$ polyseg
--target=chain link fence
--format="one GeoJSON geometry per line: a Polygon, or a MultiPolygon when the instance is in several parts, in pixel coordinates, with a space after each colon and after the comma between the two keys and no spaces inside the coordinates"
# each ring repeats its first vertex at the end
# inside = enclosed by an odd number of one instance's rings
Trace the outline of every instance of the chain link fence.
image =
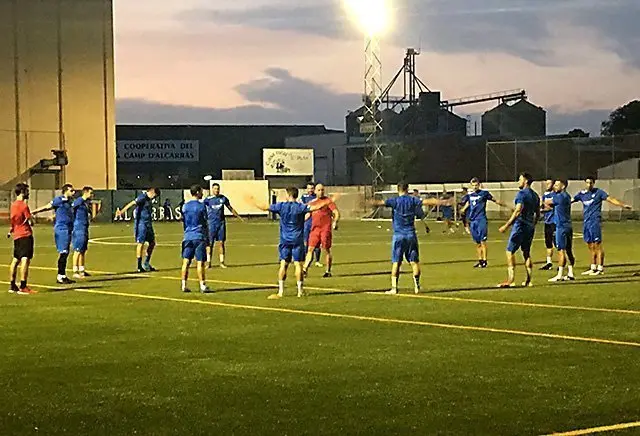
{"type": "MultiPolygon", "coordinates": [[[[632,135],[604,137],[545,138],[532,140],[490,141],[486,142],[485,165],[485,180],[491,181],[508,180],[515,180],[522,171],[530,172],[536,179],[549,178],[560,178],[581,180],[589,176],[596,176],[599,169],[628,159],[640,157],[640,134],[632,135]]],[[[618,175],[614,172],[610,178],[637,178],[639,175],[618,175]]]]}

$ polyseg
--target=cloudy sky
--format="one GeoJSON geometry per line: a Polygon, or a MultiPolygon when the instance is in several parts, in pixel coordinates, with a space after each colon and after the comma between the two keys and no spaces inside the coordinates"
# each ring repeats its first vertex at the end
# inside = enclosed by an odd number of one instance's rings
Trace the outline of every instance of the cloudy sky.
{"type": "MultiPolygon", "coordinates": [[[[359,106],[363,71],[362,39],[337,0],[115,0],[117,100],[118,123],[312,123],[342,129],[347,110],[359,106]]],[[[640,27],[640,1],[629,0],[391,0],[394,8],[391,27],[383,39],[383,76],[388,81],[402,63],[405,47],[420,47],[422,52],[418,59],[418,75],[431,89],[440,90],[448,99],[517,88],[526,89],[532,102],[548,109],[548,133],[561,133],[578,126],[594,133],[612,109],[640,96],[640,27]]],[[[487,106],[467,106],[456,111],[461,115],[481,113],[487,106]]]]}

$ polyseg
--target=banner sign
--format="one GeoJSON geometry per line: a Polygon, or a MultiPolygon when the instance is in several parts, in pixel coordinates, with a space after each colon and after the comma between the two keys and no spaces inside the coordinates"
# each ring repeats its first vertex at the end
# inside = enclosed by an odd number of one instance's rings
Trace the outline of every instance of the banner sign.
{"type": "Polygon", "coordinates": [[[199,140],[120,140],[116,141],[117,161],[122,162],[199,162],[199,140]]]}
{"type": "Polygon", "coordinates": [[[313,176],[314,170],[314,154],[313,149],[263,149],[263,172],[264,176],[313,176]]]}

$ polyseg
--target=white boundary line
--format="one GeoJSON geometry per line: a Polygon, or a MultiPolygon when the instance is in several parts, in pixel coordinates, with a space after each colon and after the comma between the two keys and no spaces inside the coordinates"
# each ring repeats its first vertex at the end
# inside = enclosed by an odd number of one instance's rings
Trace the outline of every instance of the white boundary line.
{"type": "Polygon", "coordinates": [[[593,434],[613,431],[617,431],[627,429],[640,427],[640,421],[636,421],[638,422],[633,422],[617,424],[613,425],[596,427],[584,429],[558,433],[553,433],[545,436],[576,436],[589,435],[593,434]]]}

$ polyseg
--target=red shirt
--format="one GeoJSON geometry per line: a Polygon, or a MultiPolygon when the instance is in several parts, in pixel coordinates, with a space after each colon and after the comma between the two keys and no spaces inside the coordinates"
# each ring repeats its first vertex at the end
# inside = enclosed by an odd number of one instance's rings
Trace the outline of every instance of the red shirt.
{"type": "MultiPolygon", "coordinates": [[[[333,217],[333,213],[336,209],[336,204],[332,201],[330,201],[327,206],[313,212],[312,213],[312,228],[331,229],[332,225],[333,217]]],[[[316,201],[321,200],[326,200],[327,197],[323,198],[319,198],[310,204],[312,204],[316,201]]]]}
{"type": "Polygon", "coordinates": [[[18,200],[12,203],[10,211],[10,218],[11,230],[14,240],[20,239],[25,237],[32,236],[32,229],[28,220],[32,217],[29,207],[25,201],[18,200]]]}

